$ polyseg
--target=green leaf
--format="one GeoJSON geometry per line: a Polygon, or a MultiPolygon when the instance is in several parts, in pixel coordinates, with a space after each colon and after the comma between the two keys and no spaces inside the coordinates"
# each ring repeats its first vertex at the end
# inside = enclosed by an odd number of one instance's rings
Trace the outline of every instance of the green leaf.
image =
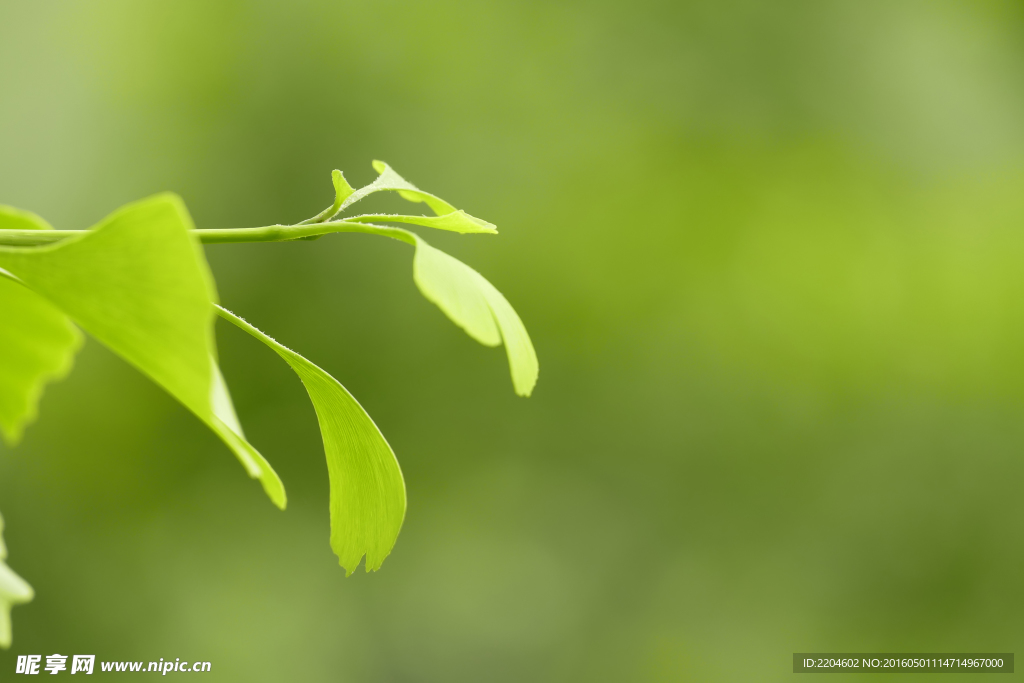
{"type": "MultiPolygon", "coordinates": [[[[0,346],[0,433],[9,444],[14,445],[20,440],[24,427],[36,418],[38,406],[45,383],[63,378],[71,369],[74,357],[82,342],[82,335],[61,311],[11,277],[0,272],[0,346]]],[[[0,204],[0,229],[33,230],[52,230],[52,226],[35,213],[0,204]]]]}
{"type": "Polygon", "coordinates": [[[461,233],[497,234],[497,229],[493,224],[470,215],[463,211],[458,210],[450,213],[438,216],[418,216],[387,214],[366,214],[345,218],[346,221],[364,223],[372,223],[376,221],[394,222],[420,225],[425,227],[461,233]]]}
{"type": "Polygon", "coordinates": [[[375,160],[372,165],[379,174],[378,178],[368,185],[347,195],[334,215],[369,195],[381,191],[395,191],[406,200],[416,203],[426,203],[437,216],[432,217],[380,214],[370,214],[344,219],[349,221],[364,222],[372,222],[376,220],[416,224],[428,227],[462,233],[497,233],[496,227],[492,224],[458,209],[436,196],[421,190],[403,178],[384,162],[375,160]]]}
{"type": "Polygon", "coordinates": [[[501,293],[475,270],[460,261],[433,247],[420,237],[410,233],[414,237],[416,248],[414,259],[414,280],[424,297],[435,304],[454,322],[480,343],[489,346],[496,346],[504,340],[515,392],[521,396],[529,396],[535,386],[539,371],[539,364],[532,342],[519,316],[501,293]]]}
{"type": "Polygon", "coordinates": [[[38,405],[45,383],[63,378],[71,369],[74,357],[82,342],[82,335],[66,315],[40,296],[9,277],[0,277],[0,397],[0,432],[9,444],[14,445],[20,440],[24,426],[36,418],[38,405]]]}
{"type": "Polygon", "coordinates": [[[49,230],[54,229],[47,221],[36,214],[31,212],[6,205],[0,204],[0,229],[29,230],[49,230]]]}
{"type": "Polygon", "coordinates": [[[242,462],[251,477],[258,478],[273,502],[283,508],[286,502],[283,485],[266,460],[246,442],[237,426],[229,396],[216,368],[213,326],[215,288],[200,246],[192,231],[192,221],[179,197],[165,193],[121,208],[91,230],[50,246],[30,248],[0,247],[0,268],[4,268],[56,306],[89,333],[159,384],[214,430],[242,462]]]}
{"type": "Polygon", "coordinates": [[[282,345],[238,316],[218,305],[217,309],[222,317],[266,344],[288,363],[302,381],[314,406],[322,434],[330,481],[331,545],[347,575],[351,575],[365,553],[367,571],[378,569],[393,547],[403,522],[406,505],[405,485],[396,457],[376,425],[358,402],[335,378],[302,356],[282,345]]]}
{"type": "Polygon", "coordinates": [[[0,515],[0,648],[6,649],[10,647],[12,640],[11,609],[14,605],[23,604],[31,601],[34,596],[34,592],[30,585],[13,572],[6,564],[7,550],[2,538],[3,526],[3,519],[0,515]]]}
{"type": "Polygon", "coordinates": [[[343,203],[347,198],[355,192],[346,180],[340,170],[336,169],[332,171],[332,180],[335,190],[336,197],[332,205],[316,216],[301,223],[302,224],[319,223],[332,217],[340,211],[343,203]]]}

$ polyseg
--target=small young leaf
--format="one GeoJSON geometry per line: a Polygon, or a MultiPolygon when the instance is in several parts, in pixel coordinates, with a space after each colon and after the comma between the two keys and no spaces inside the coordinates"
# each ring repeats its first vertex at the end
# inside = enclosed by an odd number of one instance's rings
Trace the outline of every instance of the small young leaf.
{"type": "Polygon", "coordinates": [[[63,378],[71,369],[74,357],[82,342],[82,334],[62,312],[43,298],[12,278],[0,275],[0,432],[11,446],[20,440],[24,426],[35,419],[39,402],[45,383],[63,378]]]}
{"type": "Polygon", "coordinates": [[[377,220],[416,224],[439,229],[463,233],[497,233],[494,225],[460,210],[436,196],[421,190],[403,178],[384,162],[375,160],[372,165],[379,174],[378,178],[371,183],[349,194],[335,213],[342,211],[362,198],[379,191],[396,191],[402,198],[415,203],[425,202],[437,216],[433,217],[377,214],[360,216],[344,219],[359,222],[370,222],[377,220]]]}
{"type": "Polygon", "coordinates": [[[418,216],[387,214],[367,214],[344,218],[348,222],[371,223],[377,221],[394,222],[419,225],[432,228],[466,234],[470,233],[497,234],[497,229],[493,224],[470,215],[461,210],[458,210],[450,213],[438,216],[418,216]]]}
{"type": "Polygon", "coordinates": [[[291,366],[305,386],[316,411],[322,435],[330,480],[331,545],[347,575],[351,575],[365,553],[367,571],[378,569],[393,547],[403,522],[406,505],[405,485],[396,457],[378,428],[363,408],[337,380],[307,359],[284,346],[230,311],[217,305],[217,310],[222,317],[261,341],[272,349],[291,366]]]}
{"type": "Polygon", "coordinates": [[[0,265],[74,320],[77,324],[167,390],[215,431],[239,458],[251,476],[258,478],[274,503],[283,508],[285,504],[283,485],[268,463],[224,419],[223,401],[230,403],[226,390],[218,390],[214,368],[213,306],[217,294],[200,246],[192,232],[192,222],[180,198],[166,193],[123,207],[91,230],[50,246],[31,248],[0,247],[0,265]]]}
{"type": "Polygon", "coordinates": [[[504,340],[515,392],[521,396],[529,396],[536,384],[539,368],[537,356],[525,327],[516,312],[500,292],[475,270],[447,254],[431,246],[423,239],[414,235],[416,246],[414,261],[414,280],[424,297],[435,304],[454,322],[480,343],[489,346],[496,346],[504,340]]]}
{"type": "Polygon", "coordinates": [[[344,201],[356,191],[351,187],[340,170],[335,169],[332,173],[332,182],[334,186],[336,195],[334,203],[329,207],[316,216],[301,223],[302,224],[318,223],[328,219],[337,214],[340,210],[344,201]]]}
{"type": "Polygon", "coordinates": [[[438,215],[442,215],[456,211],[456,208],[443,200],[431,194],[424,192],[403,178],[384,162],[376,160],[371,163],[379,175],[373,182],[357,190],[344,200],[339,210],[343,210],[363,198],[378,191],[396,191],[405,199],[412,202],[425,202],[438,215]]]}
{"type": "Polygon", "coordinates": [[[6,649],[10,647],[12,640],[11,609],[14,605],[27,603],[33,599],[34,595],[33,589],[7,566],[5,562],[7,553],[2,537],[3,527],[3,519],[0,515],[0,648],[6,649]]]}

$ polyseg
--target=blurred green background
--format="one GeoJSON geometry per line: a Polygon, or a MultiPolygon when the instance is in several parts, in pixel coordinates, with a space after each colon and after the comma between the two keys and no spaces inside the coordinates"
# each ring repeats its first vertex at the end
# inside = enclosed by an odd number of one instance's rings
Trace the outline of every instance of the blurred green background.
{"type": "Polygon", "coordinates": [[[431,241],[476,267],[507,295],[528,326],[541,359],[541,382],[530,400],[514,397],[503,352],[476,345],[415,291],[407,246],[365,235],[338,235],[315,242],[206,247],[224,304],[333,373],[360,399],[394,446],[406,476],[410,508],[396,548],[379,573],[345,578],[328,546],[327,477],[314,412],[295,376],[262,345],[221,323],[221,361],[248,436],[274,464],[289,489],[289,510],[279,513],[210,432],[147,379],[90,340],[67,381],[50,387],[22,446],[0,449],[0,496],[12,566],[36,587],[37,600],[14,610],[15,640],[0,669],[13,672],[15,654],[94,653],[100,660],[209,659],[216,681],[789,681],[793,651],[1018,651],[1024,631],[1024,270],[1024,7],[1018,2],[638,2],[149,1],[0,1],[0,201],[37,211],[60,228],[85,228],[123,203],[166,189],[181,193],[200,227],[242,227],[303,220],[331,202],[330,170],[339,167],[356,186],[372,180],[371,158],[385,159],[410,180],[500,227],[499,237],[431,234],[431,241]]]}

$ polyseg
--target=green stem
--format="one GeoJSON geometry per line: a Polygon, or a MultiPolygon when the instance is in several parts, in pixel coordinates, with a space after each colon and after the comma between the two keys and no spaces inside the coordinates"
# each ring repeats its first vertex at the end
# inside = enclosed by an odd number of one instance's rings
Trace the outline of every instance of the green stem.
{"type": "MultiPolygon", "coordinates": [[[[415,246],[415,235],[403,229],[367,224],[349,222],[345,220],[305,225],[276,225],[252,228],[230,229],[205,229],[192,231],[203,244],[287,241],[332,233],[349,232],[380,235],[406,242],[415,246]]],[[[81,230],[0,230],[0,246],[18,246],[23,247],[47,245],[72,237],[86,234],[91,231],[81,230]]]]}

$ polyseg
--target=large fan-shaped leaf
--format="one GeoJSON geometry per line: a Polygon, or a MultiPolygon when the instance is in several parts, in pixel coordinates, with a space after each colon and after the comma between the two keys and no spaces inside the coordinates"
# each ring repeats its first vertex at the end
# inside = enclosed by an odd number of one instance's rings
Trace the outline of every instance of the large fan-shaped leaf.
{"type": "Polygon", "coordinates": [[[259,478],[270,498],[281,508],[285,505],[284,487],[268,463],[231,425],[237,425],[226,389],[217,377],[213,331],[213,303],[216,297],[212,278],[197,239],[191,234],[192,222],[180,198],[168,193],[122,207],[93,229],[50,246],[31,248],[0,247],[0,268],[4,268],[65,313],[89,333],[153,379],[210,426],[233,451],[252,477],[259,478]]]}
{"type": "Polygon", "coordinates": [[[8,567],[5,562],[7,555],[6,547],[3,541],[3,519],[0,515],[0,648],[9,648],[12,640],[12,631],[10,611],[14,605],[27,603],[33,599],[34,593],[31,587],[8,567]]]}
{"type": "Polygon", "coordinates": [[[289,364],[304,384],[316,411],[322,435],[330,480],[331,545],[347,575],[351,575],[365,553],[367,571],[378,569],[393,547],[403,522],[406,505],[406,491],[400,468],[393,452],[378,428],[363,408],[337,380],[307,359],[282,345],[238,316],[218,306],[221,316],[267,345],[289,364]]]}

